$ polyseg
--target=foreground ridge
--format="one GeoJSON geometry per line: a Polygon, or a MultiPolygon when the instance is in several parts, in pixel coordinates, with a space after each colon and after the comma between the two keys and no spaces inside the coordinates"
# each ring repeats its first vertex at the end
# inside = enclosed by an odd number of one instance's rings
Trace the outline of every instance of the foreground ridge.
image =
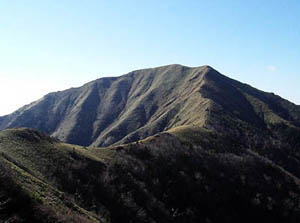
{"type": "Polygon", "coordinates": [[[293,142],[296,148],[286,144],[284,139],[275,141],[271,136],[253,137],[246,142],[241,139],[196,126],[181,126],[137,142],[106,148],[89,148],[62,143],[31,129],[11,129],[0,132],[0,188],[1,200],[0,221],[31,222],[161,222],[229,222],[236,223],[263,220],[267,222],[298,222],[300,218],[300,203],[299,158],[298,154],[299,138],[293,142]]]}

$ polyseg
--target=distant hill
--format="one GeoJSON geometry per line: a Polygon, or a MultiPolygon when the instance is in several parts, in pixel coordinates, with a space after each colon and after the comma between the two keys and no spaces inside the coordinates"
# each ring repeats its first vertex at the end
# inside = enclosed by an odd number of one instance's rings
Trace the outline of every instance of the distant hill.
{"type": "Polygon", "coordinates": [[[39,100],[23,107],[11,114],[0,118],[0,129],[19,127],[25,127],[34,128],[51,135],[65,142],[86,146],[105,146],[132,142],[181,125],[194,125],[225,132],[230,131],[236,134],[244,133],[245,128],[266,130],[281,124],[298,128],[300,124],[300,107],[271,93],[266,93],[224,76],[209,66],[204,66],[191,68],[179,65],[169,65],[161,67],[134,71],[120,77],[102,78],[86,84],[81,87],[48,94],[39,100]]]}

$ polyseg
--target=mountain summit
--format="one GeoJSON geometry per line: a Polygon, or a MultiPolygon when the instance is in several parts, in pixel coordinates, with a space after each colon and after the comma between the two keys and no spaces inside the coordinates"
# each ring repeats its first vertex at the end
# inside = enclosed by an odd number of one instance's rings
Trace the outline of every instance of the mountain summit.
{"type": "Polygon", "coordinates": [[[19,127],[28,127],[37,129],[66,142],[86,146],[104,146],[132,142],[178,126],[189,125],[214,129],[220,131],[235,131],[237,135],[241,126],[242,131],[246,125],[258,129],[267,129],[277,124],[283,124],[296,127],[300,127],[300,107],[271,93],[266,93],[250,86],[231,79],[221,74],[209,66],[189,67],[178,65],[169,65],[155,68],[134,71],[119,77],[101,78],[86,84],[81,87],[48,94],[41,99],[23,107],[9,115],[0,117],[0,129],[19,127]]]}

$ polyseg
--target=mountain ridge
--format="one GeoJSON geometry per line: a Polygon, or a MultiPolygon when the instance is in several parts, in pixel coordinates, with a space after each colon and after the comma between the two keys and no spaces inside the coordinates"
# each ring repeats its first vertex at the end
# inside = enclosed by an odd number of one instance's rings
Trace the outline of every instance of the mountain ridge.
{"type": "Polygon", "coordinates": [[[293,104],[271,93],[264,92],[224,76],[208,65],[197,67],[189,67],[176,64],[133,71],[118,77],[99,78],[82,86],[48,94],[41,99],[25,106],[8,116],[0,117],[0,129],[15,127],[28,127],[38,129],[67,142],[87,146],[105,146],[132,142],[171,128],[182,125],[196,125],[209,127],[217,127],[219,120],[213,120],[212,116],[216,113],[219,119],[220,113],[232,119],[238,119],[245,123],[249,123],[263,129],[273,123],[285,122],[296,127],[300,127],[300,107],[293,104]]]}

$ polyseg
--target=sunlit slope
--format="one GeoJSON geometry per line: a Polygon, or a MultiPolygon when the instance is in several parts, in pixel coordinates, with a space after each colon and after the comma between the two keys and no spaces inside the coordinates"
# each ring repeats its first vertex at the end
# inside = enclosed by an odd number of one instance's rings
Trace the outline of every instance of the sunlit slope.
{"type": "Polygon", "coordinates": [[[178,65],[172,65],[157,68],[135,71],[116,78],[102,78],[89,83],[79,88],[71,89],[65,91],[48,94],[42,99],[24,107],[12,114],[3,118],[0,124],[0,128],[15,127],[31,127],[53,135],[64,141],[75,144],[86,145],[109,145],[121,141],[131,141],[151,135],[169,128],[176,125],[180,125],[184,123],[194,123],[203,124],[205,110],[208,105],[208,101],[201,97],[198,91],[202,84],[203,78],[208,69],[207,67],[190,68],[178,65]]]}

